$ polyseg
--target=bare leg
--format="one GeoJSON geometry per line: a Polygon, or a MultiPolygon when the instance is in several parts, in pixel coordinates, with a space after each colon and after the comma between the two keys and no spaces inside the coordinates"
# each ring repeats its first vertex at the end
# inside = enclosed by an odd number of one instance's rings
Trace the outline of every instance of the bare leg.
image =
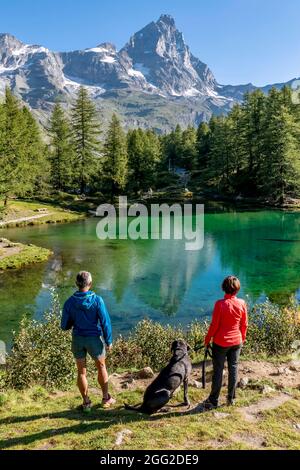
{"type": "Polygon", "coordinates": [[[105,358],[100,358],[95,360],[95,364],[97,368],[98,372],[98,381],[102,391],[103,395],[103,399],[107,400],[109,398],[108,387],[108,375],[105,362],[105,358]]]}
{"type": "Polygon", "coordinates": [[[77,379],[77,383],[78,387],[83,399],[83,401],[85,404],[89,403],[88,390],[88,385],[87,378],[86,373],[87,375],[86,364],[86,359],[78,359],[80,360],[76,360],[78,375],[77,379]]]}

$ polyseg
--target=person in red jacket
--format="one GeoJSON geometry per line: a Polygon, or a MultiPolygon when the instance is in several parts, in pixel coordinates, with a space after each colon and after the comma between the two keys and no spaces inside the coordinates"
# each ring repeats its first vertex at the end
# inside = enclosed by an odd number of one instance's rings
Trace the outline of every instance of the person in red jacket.
{"type": "Polygon", "coordinates": [[[225,297],[217,301],[214,308],[212,319],[208,332],[205,339],[205,346],[208,347],[212,339],[213,341],[212,350],[213,368],[212,389],[209,397],[203,404],[206,409],[212,409],[217,407],[223,379],[223,371],[226,358],[228,365],[228,384],[227,405],[233,405],[234,403],[238,373],[238,362],[242,346],[246,338],[248,324],[247,313],[247,307],[245,301],[236,297],[241,287],[239,279],[234,276],[229,276],[222,282],[222,289],[225,293],[225,297]]]}

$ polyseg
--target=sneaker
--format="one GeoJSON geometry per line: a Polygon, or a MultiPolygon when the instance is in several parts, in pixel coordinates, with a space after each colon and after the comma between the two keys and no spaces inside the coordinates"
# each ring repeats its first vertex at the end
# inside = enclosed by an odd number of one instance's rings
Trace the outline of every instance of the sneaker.
{"type": "Polygon", "coordinates": [[[92,402],[89,400],[88,402],[84,403],[81,405],[81,409],[84,413],[89,414],[91,412],[92,408],[92,402]]]}
{"type": "Polygon", "coordinates": [[[110,394],[107,399],[102,398],[102,408],[109,408],[116,403],[116,399],[114,399],[110,394]]]}

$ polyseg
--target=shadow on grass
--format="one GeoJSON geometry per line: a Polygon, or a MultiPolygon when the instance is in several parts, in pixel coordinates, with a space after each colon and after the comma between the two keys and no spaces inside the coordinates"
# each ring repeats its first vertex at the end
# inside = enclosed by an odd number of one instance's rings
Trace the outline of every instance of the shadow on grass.
{"type": "Polygon", "coordinates": [[[77,420],[78,424],[53,429],[53,428],[31,434],[0,440],[0,449],[7,449],[16,446],[27,446],[37,441],[51,438],[71,433],[76,434],[82,434],[98,430],[104,430],[113,425],[120,424],[121,419],[124,425],[141,421],[150,422],[166,418],[177,417],[189,414],[192,414],[193,410],[175,412],[168,409],[167,413],[161,413],[151,416],[126,410],[122,407],[110,410],[104,410],[98,406],[92,408],[91,414],[84,414],[78,409],[74,409],[53,413],[47,413],[28,416],[9,417],[0,420],[0,425],[28,423],[35,421],[46,419],[54,420],[57,419],[70,420],[72,421],[77,420]]]}

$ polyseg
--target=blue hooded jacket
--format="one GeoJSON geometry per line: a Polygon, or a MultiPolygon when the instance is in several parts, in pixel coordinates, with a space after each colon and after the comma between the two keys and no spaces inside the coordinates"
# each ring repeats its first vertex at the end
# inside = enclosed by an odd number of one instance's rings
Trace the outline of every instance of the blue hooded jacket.
{"type": "Polygon", "coordinates": [[[107,346],[112,345],[112,331],[110,318],[104,302],[102,298],[91,291],[85,292],[76,292],[64,303],[61,325],[62,330],[66,331],[73,327],[73,335],[76,336],[98,337],[102,335],[107,346]]]}

